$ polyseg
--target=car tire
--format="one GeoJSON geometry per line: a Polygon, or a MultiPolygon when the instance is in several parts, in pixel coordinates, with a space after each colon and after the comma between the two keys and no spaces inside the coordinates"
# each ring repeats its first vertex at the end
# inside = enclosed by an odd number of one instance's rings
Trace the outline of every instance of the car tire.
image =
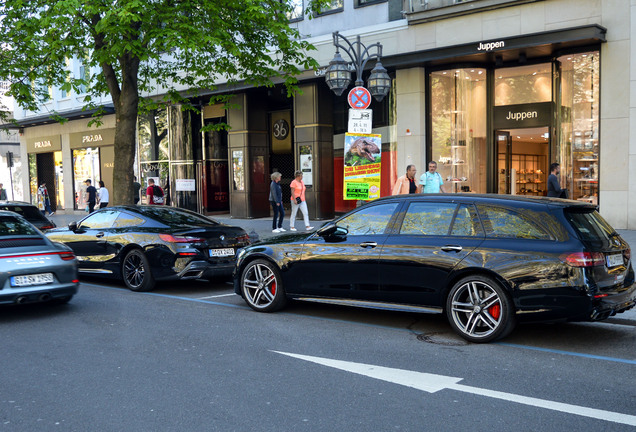
{"type": "Polygon", "coordinates": [[[247,265],[242,271],[240,282],[242,296],[251,308],[257,311],[264,312],[272,312],[281,309],[286,303],[286,295],[283,287],[279,270],[274,264],[266,260],[255,260],[247,265]]]}
{"type": "Polygon", "coordinates": [[[475,343],[487,343],[505,337],[512,331],[515,325],[515,317],[513,304],[508,294],[500,284],[492,278],[481,275],[475,275],[459,280],[449,292],[446,302],[446,314],[451,326],[462,338],[475,343]]]}
{"type": "Polygon", "coordinates": [[[125,285],[132,291],[140,292],[145,291],[149,291],[153,289],[155,284],[154,278],[151,271],[148,259],[142,251],[138,249],[133,249],[126,254],[122,264],[122,274],[125,285]]]}

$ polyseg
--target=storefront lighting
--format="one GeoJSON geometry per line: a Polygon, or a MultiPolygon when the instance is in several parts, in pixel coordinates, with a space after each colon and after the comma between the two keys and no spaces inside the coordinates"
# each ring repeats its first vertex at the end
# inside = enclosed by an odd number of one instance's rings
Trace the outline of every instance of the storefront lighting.
{"type": "Polygon", "coordinates": [[[356,77],[355,86],[362,86],[364,83],[362,79],[362,73],[368,61],[374,59],[378,61],[372,70],[367,84],[369,91],[377,101],[381,101],[389,92],[391,80],[386,70],[382,65],[380,60],[382,55],[382,45],[378,43],[366,47],[360,40],[360,36],[356,36],[356,41],[352,43],[338,32],[333,32],[333,42],[336,49],[336,53],[327,70],[325,79],[328,86],[336,95],[340,96],[348,87],[351,81],[351,73],[349,67],[350,64],[354,66],[356,71],[356,77]],[[350,62],[345,61],[340,54],[340,49],[348,55],[350,62]],[[370,55],[369,50],[376,47],[376,53],[370,55]]]}

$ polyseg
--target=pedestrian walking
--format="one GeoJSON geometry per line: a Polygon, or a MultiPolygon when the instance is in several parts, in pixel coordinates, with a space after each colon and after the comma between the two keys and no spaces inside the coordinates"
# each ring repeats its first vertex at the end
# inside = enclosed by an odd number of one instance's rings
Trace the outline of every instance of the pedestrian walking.
{"type": "Polygon", "coordinates": [[[394,186],[392,191],[392,195],[406,194],[410,194],[419,193],[421,189],[420,185],[415,177],[417,171],[415,165],[410,164],[406,168],[406,174],[398,178],[394,186]]]}
{"type": "Polygon", "coordinates": [[[290,228],[291,231],[296,231],[295,224],[296,215],[299,209],[300,209],[303,214],[305,225],[307,231],[314,229],[309,223],[308,210],[305,198],[306,187],[302,181],[303,175],[303,171],[295,171],[295,179],[290,183],[291,193],[291,203],[290,228]]]}
{"type": "Polygon", "coordinates": [[[285,213],[282,200],[282,189],[279,183],[283,175],[279,172],[275,172],[271,174],[271,179],[269,200],[273,210],[272,232],[277,233],[287,231],[282,226],[285,213]]]}
{"type": "Polygon", "coordinates": [[[92,182],[89,178],[85,181],[86,187],[85,200],[88,204],[88,212],[91,213],[93,212],[95,207],[97,195],[97,191],[95,187],[93,185],[92,187],[92,182]]]}
{"type": "Polygon", "coordinates": [[[561,189],[558,177],[560,173],[560,164],[555,162],[550,165],[550,173],[548,177],[547,192],[547,196],[549,197],[568,198],[567,189],[561,189]]]}
{"type": "Polygon", "coordinates": [[[105,187],[104,182],[100,180],[99,183],[98,199],[99,207],[100,209],[108,206],[109,200],[109,192],[107,188],[105,187]]]}
{"type": "Polygon", "coordinates": [[[150,178],[152,179],[148,179],[148,183],[149,185],[146,191],[147,199],[149,205],[164,205],[164,194],[163,189],[159,186],[155,185],[154,179],[150,178]]]}
{"type": "Polygon", "coordinates": [[[428,164],[428,171],[423,174],[420,178],[420,184],[422,187],[423,193],[437,193],[444,192],[444,184],[441,175],[436,171],[437,167],[437,163],[434,161],[430,161],[428,164]]]}
{"type": "Polygon", "coordinates": [[[47,212],[49,216],[55,215],[51,209],[49,193],[46,187],[46,183],[43,181],[40,185],[37,191],[38,202],[38,206],[44,216],[47,212]]]}
{"type": "Polygon", "coordinates": [[[1,182],[0,185],[0,200],[5,200],[5,202],[8,198],[7,197],[7,193],[6,189],[3,188],[3,184],[1,182]]]}
{"type": "Polygon", "coordinates": [[[137,177],[135,176],[134,175],[133,187],[133,191],[134,195],[133,196],[134,200],[134,204],[138,204],[140,201],[140,196],[141,184],[137,181],[137,177]]]}

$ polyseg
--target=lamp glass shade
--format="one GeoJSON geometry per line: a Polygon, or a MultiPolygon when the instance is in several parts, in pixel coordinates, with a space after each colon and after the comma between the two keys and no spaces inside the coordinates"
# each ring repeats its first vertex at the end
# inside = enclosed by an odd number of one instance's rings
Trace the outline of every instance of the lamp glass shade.
{"type": "Polygon", "coordinates": [[[342,57],[338,51],[330,63],[325,75],[325,79],[328,86],[336,95],[340,96],[351,83],[351,72],[349,71],[348,64],[342,57]]]}
{"type": "Polygon", "coordinates": [[[371,94],[378,102],[382,100],[388,93],[390,88],[391,83],[391,79],[386,70],[382,65],[379,60],[374,68],[373,68],[367,81],[367,86],[371,94]]]}

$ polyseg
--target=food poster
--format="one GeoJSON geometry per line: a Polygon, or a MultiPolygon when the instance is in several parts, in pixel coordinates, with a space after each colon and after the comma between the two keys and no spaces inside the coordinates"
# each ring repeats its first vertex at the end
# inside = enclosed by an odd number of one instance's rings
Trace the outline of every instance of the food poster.
{"type": "Polygon", "coordinates": [[[361,134],[345,133],[344,156],[344,200],[372,200],[380,197],[381,165],[381,134],[361,134]]]}

